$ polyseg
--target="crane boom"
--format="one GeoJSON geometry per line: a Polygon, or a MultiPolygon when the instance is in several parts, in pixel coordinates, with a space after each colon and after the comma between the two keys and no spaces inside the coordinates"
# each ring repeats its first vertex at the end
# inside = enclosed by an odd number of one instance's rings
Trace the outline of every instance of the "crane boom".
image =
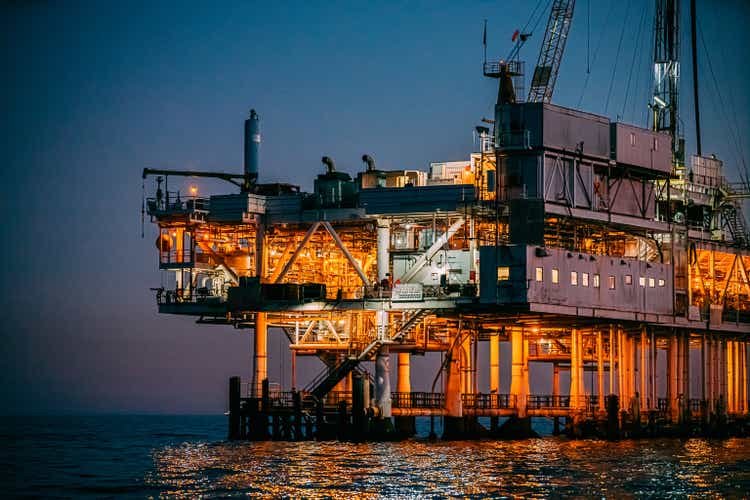
{"type": "Polygon", "coordinates": [[[571,24],[576,0],[553,0],[552,6],[538,60],[533,75],[528,98],[528,102],[542,102],[549,103],[551,99],[571,24]]]}

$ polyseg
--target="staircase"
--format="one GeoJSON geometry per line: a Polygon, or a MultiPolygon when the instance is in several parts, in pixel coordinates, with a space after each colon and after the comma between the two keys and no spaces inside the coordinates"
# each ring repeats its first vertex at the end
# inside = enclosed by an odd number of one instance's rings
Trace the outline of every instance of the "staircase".
{"type": "Polygon", "coordinates": [[[728,230],[733,241],[738,244],[742,245],[747,242],[747,230],[744,218],[742,212],[732,205],[725,205],[722,209],[722,217],[724,221],[724,225],[728,230]]]}
{"type": "Polygon", "coordinates": [[[423,309],[418,311],[408,318],[389,339],[375,339],[363,349],[361,353],[355,357],[348,357],[333,367],[327,368],[312,381],[305,389],[311,393],[317,398],[321,398],[334,388],[347,374],[356,368],[361,361],[367,361],[385,344],[399,342],[417,326],[422,319],[435,311],[428,309],[423,309]]]}

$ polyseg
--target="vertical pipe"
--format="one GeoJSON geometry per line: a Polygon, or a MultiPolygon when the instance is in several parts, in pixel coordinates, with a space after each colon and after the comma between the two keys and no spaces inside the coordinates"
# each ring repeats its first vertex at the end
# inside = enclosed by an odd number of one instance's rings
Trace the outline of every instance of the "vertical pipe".
{"type": "Polygon", "coordinates": [[[500,338],[499,334],[494,334],[490,336],[490,393],[500,394],[500,365],[499,361],[500,355],[500,338]]]}
{"type": "Polygon", "coordinates": [[[260,389],[262,382],[268,378],[267,369],[267,313],[256,312],[253,364],[254,367],[252,393],[252,397],[260,397],[260,389]]]}
{"type": "Polygon", "coordinates": [[[379,219],[377,222],[377,278],[379,283],[386,278],[389,271],[390,264],[389,260],[390,240],[390,221],[383,219],[379,219]]]}
{"type": "Polygon", "coordinates": [[[605,410],[604,399],[604,363],[603,342],[602,333],[599,329],[596,340],[597,342],[596,348],[597,354],[597,386],[598,408],[601,413],[605,410]]]}

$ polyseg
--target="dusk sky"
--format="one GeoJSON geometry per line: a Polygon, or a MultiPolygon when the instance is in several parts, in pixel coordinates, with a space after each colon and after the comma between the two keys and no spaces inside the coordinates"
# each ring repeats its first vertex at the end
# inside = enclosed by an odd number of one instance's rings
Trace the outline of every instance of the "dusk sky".
{"type": "MultiPolygon", "coordinates": [[[[206,3],[98,2],[86,3],[15,0],[1,3],[2,111],[0,134],[5,154],[2,189],[2,325],[0,329],[0,397],[6,402],[0,412],[13,414],[117,412],[218,413],[225,410],[227,377],[236,374],[250,376],[252,333],[225,327],[195,325],[193,319],[157,314],[152,287],[160,285],[153,229],[147,222],[145,239],[141,239],[141,170],[145,167],[241,171],[243,122],[250,108],[256,108],[262,119],[261,182],[292,182],[309,191],[324,154],[333,157],[341,171],[359,172],[363,153],[373,154],[381,168],[427,168],[429,162],[466,159],[473,148],[472,131],[483,117],[492,118],[497,81],[482,78],[482,24],[488,19],[488,56],[506,57],[513,31],[525,25],[537,1],[352,3],[346,2],[224,3],[219,10],[206,3]]],[[[651,81],[653,1],[579,0],[553,102],[645,126],[651,81]]],[[[728,176],[736,178],[738,161],[750,151],[750,4],[746,0],[698,1],[699,22],[712,67],[699,37],[704,154],[715,153],[726,162],[728,176]]],[[[683,4],[682,117],[688,152],[694,152],[688,1],[683,4]]],[[[288,354],[281,332],[271,331],[270,378],[289,385],[288,354]]],[[[547,18],[547,9],[521,54],[532,73],[547,18]]],[[[415,389],[428,390],[436,367],[433,359],[414,360],[415,389]]],[[[230,185],[197,182],[202,193],[234,190],[230,185]]],[[[503,383],[507,387],[507,352],[504,346],[503,383]]]]}

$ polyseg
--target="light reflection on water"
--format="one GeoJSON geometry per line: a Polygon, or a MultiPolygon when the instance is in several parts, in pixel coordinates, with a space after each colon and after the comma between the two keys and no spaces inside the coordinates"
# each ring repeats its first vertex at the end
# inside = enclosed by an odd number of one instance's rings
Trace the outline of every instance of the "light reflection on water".
{"type": "Polygon", "coordinates": [[[319,497],[336,498],[397,496],[414,497],[475,496],[610,496],[745,496],[750,489],[750,441],[746,439],[712,441],[700,439],[680,440],[668,439],[612,442],[593,440],[573,441],[550,437],[520,441],[436,442],[417,441],[358,444],[333,442],[193,443],[161,447],[153,451],[154,470],[146,474],[145,484],[169,496],[250,494],[260,496],[319,497]]]}

